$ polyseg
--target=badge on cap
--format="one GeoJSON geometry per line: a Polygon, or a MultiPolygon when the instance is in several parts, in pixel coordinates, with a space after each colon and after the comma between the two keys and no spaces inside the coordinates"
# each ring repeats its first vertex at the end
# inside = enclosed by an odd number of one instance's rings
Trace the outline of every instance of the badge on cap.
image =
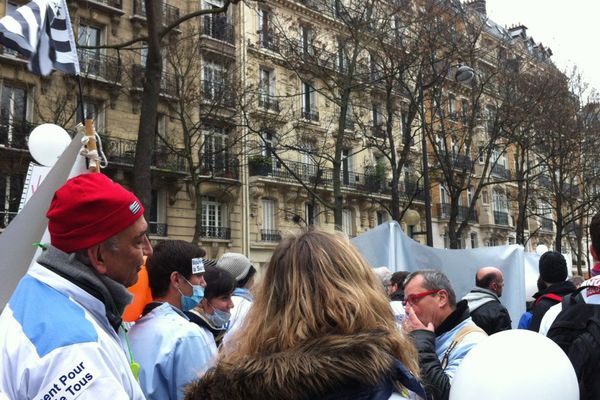
{"type": "Polygon", "coordinates": [[[202,258],[194,258],[190,261],[192,261],[192,274],[204,273],[205,271],[203,260],[202,258]]]}

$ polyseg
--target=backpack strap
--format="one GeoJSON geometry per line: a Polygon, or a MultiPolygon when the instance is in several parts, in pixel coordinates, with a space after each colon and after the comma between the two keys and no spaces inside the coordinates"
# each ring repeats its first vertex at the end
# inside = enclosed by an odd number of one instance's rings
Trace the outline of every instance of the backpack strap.
{"type": "Polygon", "coordinates": [[[547,293],[549,294],[545,294],[539,297],[535,300],[534,305],[536,305],[544,298],[552,300],[558,303],[559,302],[561,302],[563,298],[564,297],[553,293],[547,293]]]}
{"type": "Polygon", "coordinates": [[[445,352],[441,362],[441,366],[444,371],[447,366],[450,354],[459,343],[469,334],[474,332],[478,332],[482,333],[487,336],[487,334],[481,328],[474,324],[469,324],[460,329],[457,333],[452,340],[450,344],[445,352]]]}

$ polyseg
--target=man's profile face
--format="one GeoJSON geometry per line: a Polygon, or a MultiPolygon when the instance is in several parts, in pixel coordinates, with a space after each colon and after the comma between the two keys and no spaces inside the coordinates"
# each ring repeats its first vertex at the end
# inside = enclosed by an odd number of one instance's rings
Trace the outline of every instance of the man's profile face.
{"type": "Polygon", "coordinates": [[[116,235],[117,249],[111,249],[107,243],[101,245],[101,253],[107,269],[105,275],[114,280],[128,287],[136,283],[138,278],[138,273],[144,262],[144,256],[148,256],[152,255],[152,247],[147,236],[148,224],[142,215],[137,221],[123,231],[116,235]]]}
{"type": "Polygon", "coordinates": [[[440,312],[439,293],[433,293],[423,296],[424,293],[429,292],[435,292],[428,289],[423,286],[424,280],[421,275],[417,275],[406,284],[404,291],[404,298],[420,321],[425,325],[431,322],[437,328],[438,315],[440,312]]]}

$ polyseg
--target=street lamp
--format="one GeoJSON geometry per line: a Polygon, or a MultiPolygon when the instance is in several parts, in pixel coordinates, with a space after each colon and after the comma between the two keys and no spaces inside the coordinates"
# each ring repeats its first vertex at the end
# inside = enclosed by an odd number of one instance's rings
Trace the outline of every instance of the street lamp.
{"type": "MultiPolygon", "coordinates": [[[[423,168],[424,201],[426,222],[426,231],[427,245],[433,248],[432,220],[430,184],[429,174],[428,159],[426,133],[426,127],[424,105],[424,96],[423,98],[424,87],[422,73],[420,73],[418,81],[419,87],[420,107],[421,129],[422,162],[423,168]]],[[[463,83],[468,83],[475,77],[475,70],[465,64],[459,63],[454,74],[455,81],[463,83]]]]}

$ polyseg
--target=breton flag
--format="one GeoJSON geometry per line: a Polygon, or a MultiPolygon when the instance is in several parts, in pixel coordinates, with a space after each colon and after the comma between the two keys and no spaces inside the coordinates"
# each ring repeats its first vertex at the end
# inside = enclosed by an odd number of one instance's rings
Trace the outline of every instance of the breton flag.
{"type": "Polygon", "coordinates": [[[74,36],[68,11],[65,0],[34,0],[16,9],[13,13],[0,19],[0,44],[17,51],[29,59],[28,67],[31,72],[40,75],[49,75],[54,68],[72,75],[79,75],[80,71],[74,36]]]}

